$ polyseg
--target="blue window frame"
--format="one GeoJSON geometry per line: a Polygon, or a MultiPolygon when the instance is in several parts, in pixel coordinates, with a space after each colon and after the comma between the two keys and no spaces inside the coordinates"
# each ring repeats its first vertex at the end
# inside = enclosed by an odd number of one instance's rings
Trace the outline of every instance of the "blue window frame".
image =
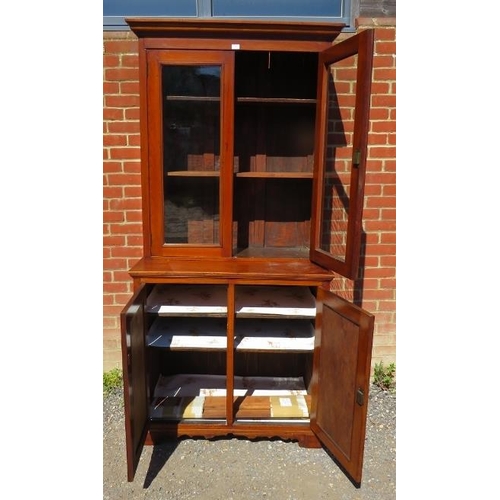
{"type": "Polygon", "coordinates": [[[315,21],[344,23],[348,29],[354,25],[351,12],[351,3],[357,0],[211,0],[103,0],[103,30],[118,30],[129,29],[124,19],[128,17],[160,17],[234,19],[315,21]]]}

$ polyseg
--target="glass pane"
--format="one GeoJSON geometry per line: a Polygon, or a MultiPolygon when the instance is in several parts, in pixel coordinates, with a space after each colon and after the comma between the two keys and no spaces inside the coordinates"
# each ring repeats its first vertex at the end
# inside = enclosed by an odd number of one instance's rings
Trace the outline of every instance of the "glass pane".
{"type": "Polygon", "coordinates": [[[348,220],[349,214],[351,174],[353,151],[352,147],[355,111],[355,82],[357,55],[332,64],[329,69],[326,145],[324,190],[323,188],[323,210],[320,231],[320,248],[341,261],[346,261],[348,220]]]}
{"type": "Polygon", "coordinates": [[[248,16],[277,17],[338,17],[342,15],[341,0],[310,0],[306,2],[302,0],[212,0],[213,10],[213,16],[248,16]]]}
{"type": "Polygon", "coordinates": [[[215,245],[219,243],[220,187],[220,100],[221,66],[179,66],[164,66],[162,70],[164,206],[164,243],[171,244],[215,245]]]}
{"type": "Polygon", "coordinates": [[[197,4],[196,0],[192,0],[179,2],[178,0],[163,0],[159,3],[158,0],[103,0],[103,15],[108,16],[197,16],[197,4]]]}

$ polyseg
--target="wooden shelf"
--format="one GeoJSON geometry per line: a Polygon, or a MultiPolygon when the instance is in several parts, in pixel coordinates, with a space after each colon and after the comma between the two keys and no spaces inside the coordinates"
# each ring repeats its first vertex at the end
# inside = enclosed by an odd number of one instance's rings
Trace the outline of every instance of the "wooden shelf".
{"type": "Polygon", "coordinates": [[[209,285],[205,286],[195,285],[157,285],[148,297],[146,307],[146,312],[151,313],[156,313],[160,316],[187,316],[194,317],[198,316],[225,317],[227,314],[227,290],[225,286],[209,285]]]}
{"type": "Polygon", "coordinates": [[[314,104],[318,101],[315,99],[295,98],[273,97],[239,97],[235,100],[239,103],[258,104],[305,104],[309,105],[314,104]]]}
{"type": "Polygon", "coordinates": [[[313,172],[279,172],[257,171],[252,172],[240,172],[236,173],[236,177],[243,178],[262,178],[285,179],[313,179],[313,172]]]}
{"type": "MultiPolygon", "coordinates": [[[[160,376],[150,406],[151,419],[178,420],[203,419],[224,419],[226,415],[226,400],[225,377],[214,375],[181,374],[172,376],[160,376]]],[[[284,420],[309,419],[310,406],[311,400],[305,389],[302,378],[268,377],[235,377],[233,394],[236,418],[241,421],[262,420],[284,420]]]]}
{"type": "MultiPolygon", "coordinates": [[[[314,348],[314,329],[310,320],[244,319],[237,323],[234,341],[236,351],[269,352],[311,352],[314,348]]],[[[224,350],[227,348],[226,319],[212,318],[212,319],[196,317],[189,318],[169,317],[158,317],[151,326],[146,339],[147,346],[172,350],[224,350]]]]}
{"type": "Polygon", "coordinates": [[[220,97],[214,96],[192,96],[172,95],[165,96],[165,100],[170,101],[193,102],[220,102],[220,97]]]}
{"type": "MultiPolygon", "coordinates": [[[[241,398],[234,398],[235,416],[238,421],[268,421],[272,422],[281,421],[309,420],[311,401],[310,396],[299,395],[295,396],[249,396],[241,398]]],[[[222,420],[226,418],[226,397],[197,396],[195,397],[165,397],[153,398],[150,407],[150,415],[153,420],[194,420],[198,419],[211,420],[222,420]]]]}
{"type": "MultiPolygon", "coordinates": [[[[249,104],[294,104],[307,105],[316,104],[317,100],[308,98],[298,98],[276,97],[237,97],[236,100],[238,103],[249,104]]],[[[193,96],[171,95],[165,96],[165,100],[169,101],[192,102],[220,102],[220,97],[214,96],[193,96]]]]}
{"type": "Polygon", "coordinates": [[[191,317],[186,318],[172,317],[167,318],[163,317],[158,317],[152,325],[148,333],[146,342],[149,347],[166,348],[173,350],[224,350],[227,346],[226,319],[191,317]]]}
{"type": "Polygon", "coordinates": [[[220,171],[206,170],[207,171],[201,170],[182,170],[178,171],[173,171],[167,172],[167,176],[172,177],[220,177],[220,171]]]}
{"type": "Polygon", "coordinates": [[[316,305],[315,298],[308,287],[284,286],[238,286],[236,290],[235,304],[236,310],[236,317],[241,318],[308,318],[316,318],[316,305]]]}
{"type": "Polygon", "coordinates": [[[284,320],[276,319],[245,319],[237,321],[234,343],[236,351],[250,351],[257,352],[268,351],[277,352],[281,351],[288,352],[312,352],[314,349],[314,328],[310,320],[306,320],[288,319],[284,320]]]}
{"type": "MultiPolygon", "coordinates": [[[[186,374],[178,374],[170,376],[159,376],[154,392],[154,397],[185,397],[208,396],[226,396],[226,375],[186,374]]],[[[233,396],[279,396],[306,395],[307,393],[302,377],[247,377],[235,376],[233,396]]]]}

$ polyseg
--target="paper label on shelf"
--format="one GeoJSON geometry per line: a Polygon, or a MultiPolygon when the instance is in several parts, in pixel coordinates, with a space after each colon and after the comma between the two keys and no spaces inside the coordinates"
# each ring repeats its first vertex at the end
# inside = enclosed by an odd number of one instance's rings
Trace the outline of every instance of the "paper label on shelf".
{"type": "Polygon", "coordinates": [[[271,418],[309,418],[309,412],[305,398],[301,396],[281,397],[271,396],[271,418]]]}

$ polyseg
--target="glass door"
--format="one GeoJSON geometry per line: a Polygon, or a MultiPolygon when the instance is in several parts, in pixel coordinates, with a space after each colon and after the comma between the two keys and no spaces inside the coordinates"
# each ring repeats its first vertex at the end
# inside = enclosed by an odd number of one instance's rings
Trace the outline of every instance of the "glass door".
{"type": "Polygon", "coordinates": [[[320,53],[318,79],[318,100],[316,130],[315,171],[313,194],[313,210],[311,252],[311,260],[352,280],[357,276],[361,246],[363,206],[369,120],[373,43],[373,30],[366,30],[320,53]]]}
{"type": "Polygon", "coordinates": [[[232,180],[232,140],[228,134],[232,134],[232,104],[233,54],[221,52],[202,52],[170,51],[165,53],[153,51],[148,54],[149,146],[150,177],[149,182],[150,195],[151,245],[153,255],[219,256],[231,254],[231,205],[225,200],[231,200],[232,180]]]}

